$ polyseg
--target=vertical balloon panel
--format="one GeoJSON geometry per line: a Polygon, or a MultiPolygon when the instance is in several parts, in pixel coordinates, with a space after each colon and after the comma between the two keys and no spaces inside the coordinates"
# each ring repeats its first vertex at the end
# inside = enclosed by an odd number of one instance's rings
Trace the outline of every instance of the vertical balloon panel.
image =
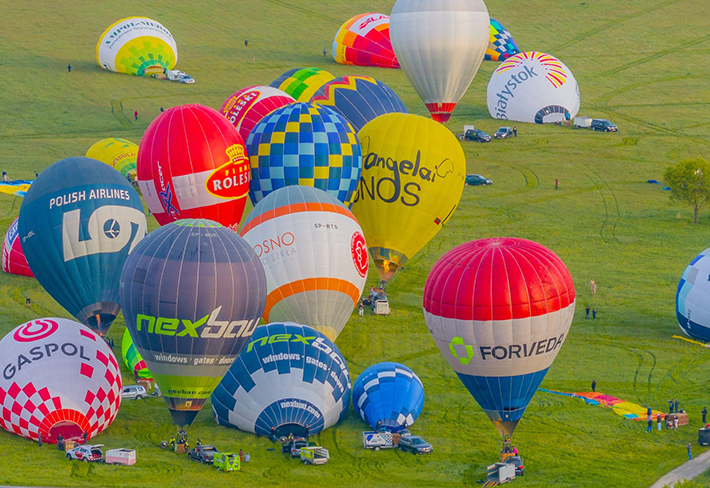
{"type": "Polygon", "coordinates": [[[263,268],[250,246],[237,234],[213,221],[203,220],[181,220],[162,227],[153,232],[136,248],[127,261],[121,277],[121,301],[127,326],[136,346],[164,396],[176,426],[190,425],[216,385],[253,334],[263,312],[266,296],[266,280],[263,268]]]}
{"type": "Polygon", "coordinates": [[[99,161],[82,157],[60,160],[42,172],[29,189],[20,210],[19,227],[20,236],[27,261],[40,284],[55,300],[80,321],[103,336],[120,310],[118,300],[121,269],[129,253],[146,234],[146,220],[140,198],[130,184],[118,171],[99,161]]]}

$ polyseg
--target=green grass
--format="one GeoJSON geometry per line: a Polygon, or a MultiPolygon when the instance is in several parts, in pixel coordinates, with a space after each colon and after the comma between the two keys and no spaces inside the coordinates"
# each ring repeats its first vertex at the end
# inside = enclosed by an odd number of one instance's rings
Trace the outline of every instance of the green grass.
{"type": "MultiPolygon", "coordinates": [[[[367,428],[352,409],[346,421],[316,437],[332,454],[326,467],[304,467],[283,457],[268,440],[216,426],[208,408],[198,416],[190,434],[227,450],[245,449],[253,458],[243,472],[229,475],[159,450],[157,445],[174,431],[162,399],[124,403],[113,426],[94,440],[107,446],[137,448],[139,464],[130,468],[67,462],[58,451],[0,431],[0,484],[80,486],[165,486],[167,481],[187,486],[221,486],[228,480],[247,486],[361,485],[402,486],[471,485],[485,476],[485,467],[496,460],[499,441],[494,429],[435,347],[422,317],[421,296],[427,272],[444,252],[467,240],[492,236],[516,236],[535,240],[554,250],[567,265],[577,285],[578,309],[569,337],[542,386],[562,391],[588,391],[592,377],[602,392],[659,409],[676,396],[691,415],[691,427],[645,435],[645,426],[573,399],[537,393],[513,437],[528,471],[516,486],[593,486],[644,487],[686,460],[685,443],[696,438],[702,407],[708,403],[710,353],[704,348],[671,338],[679,332],[674,315],[674,296],[679,276],[691,258],[710,245],[710,211],[701,212],[699,225],[693,225],[691,209],[669,205],[667,192],[644,181],[661,178],[665,167],[689,156],[710,159],[709,34],[710,3],[703,0],[530,0],[488,0],[489,12],[512,31],[521,49],[545,51],[559,57],[574,73],[583,96],[580,114],[609,118],[620,126],[619,134],[600,134],[554,126],[518,125],[518,138],[486,144],[464,143],[469,171],[482,173],[494,180],[493,187],[466,187],[460,208],[445,227],[390,284],[393,313],[388,317],[354,317],[337,340],[354,378],[368,366],[382,360],[399,361],[412,367],[422,380],[427,394],[424,411],[413,430],[434,444],[435,453],[422,458],[393,451],[372,452],[361,449],[361,431],[367,428]],[[599,311],[596,321],[582,319],[587,303],[599,311]],[[599,287],[596,297],[590,297],[588,283],[593,277],[599,287]]],[[[61,158],[85,154],[89,146],[103,137],[121,137],[137,142],[160,108],[196,102],[218,108],[227,96],[243,86],[268,83],[287,69],[302,66],[323,67],[335,75],[366,74],[385,81],[401,96],[413,114],[427,112],[401,71],[341,66],[321,56],[340,24],[352,15],[368,11],[389,12],[393,2],[266,0],[164,3],[151,1],[65,2],[0,0],[0,168],[16,179],[28,178],[61,158]],[[173,32],[179,46],[179,66],[198,81],[190,86],[107,73],[95,64],[95,43],[110,23],[128,15],[144,15],[159,20],[173,32]]],[[[0,333],[37,316],[68,316],[33,279],[0,275],[0,333]],[[32,310],[25,308],[24,297],[32,296],[32,310]]],[[[467,122],[492,133],[500,123],[489,118],[485,100],[486,84],[496,64],[485,62],[447,127],[458,133],[467,122]]],[[[4,231],[18,214],[21,200],[0,194],[0,230],[4,231]]],[[[121,318],[110,332],[118,345],[124,326],[121,318]]]]}

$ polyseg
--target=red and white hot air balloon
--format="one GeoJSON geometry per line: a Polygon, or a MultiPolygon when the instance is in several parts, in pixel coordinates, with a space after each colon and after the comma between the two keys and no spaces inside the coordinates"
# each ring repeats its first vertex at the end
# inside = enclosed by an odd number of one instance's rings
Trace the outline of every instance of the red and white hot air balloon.
{"type": "Polygon", "coordinates": [[[241,220],[249,188],[250,168],[244,142],[237,130],[222,114],[211,108],[201,105],[193,104],[173,107],[160,114],[148,127],[139,146],[137,161],[137,177],[140,189],[150,210],[160,225],[180,219],[193,218],[203,218],[216,221],[235,230],[241,220]]]}
{"type": "Polygon", "coordinates": [[[571,276],[565,265],[555,253],[536,242],[515,238],[488,238],[465,243],[451,250],[438,261],[430,272],[425,285],[423,299],[425,319],[436,344],[464,385],[480,405],[503,437],[511,435],[565,340],[573,318],[575,307],[575,292],[571,276]]]}
{"type": "Polygon", "coordinates": [[[236,127],[242,138],[246,142],[250,132],[266,115],[279,108],[292,103],[297,103],[295,99],[280,89],[269,86],[249,86],[234,93],[224,102],[219,111],[236,127]]]}
{"type": "Polygon", "coordinates": [[[426,0],[396,0],[390,16],[390,36],[393,49],[404,73],[432,115],[433,119],[443,123],[449,119],[455,106],[469,87],[483,59],[489,43],[490,27],[488,12],[483,0],[440,0],[435,2],[426,0]]]}
{"type": "Polygon", "coordinates": [[[21,246],[21,240],[19,239],[18,224],[19,216],[12,223],[5,236],[2,247],[2,270],[8,273],[30,277],[34,277],[21,246]]]}
{"type": "Polygon", "coordinates": [[[85,431],[90,439],[107,428],[115,418],[120,407],[122,382],[118,363],[105,341],[88,328],[76,322],[60,318],[44,318],[31,321],[16,327],[0,340],[0,355],[3,373],[0,379],[0,426],[9,432],[34,440],[41,435],[43,442],[56,443],[59,434],[66,440],[80,440],[85,431]]]}

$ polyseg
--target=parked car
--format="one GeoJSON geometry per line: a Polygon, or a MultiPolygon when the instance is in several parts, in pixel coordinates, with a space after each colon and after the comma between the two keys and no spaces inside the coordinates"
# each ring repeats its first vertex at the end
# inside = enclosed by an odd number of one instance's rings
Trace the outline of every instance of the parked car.
{"type": "Polygon", "coordinates": [[[465,184],[473,186],[488,185],[492,185],[492,180],[483,176],[479,174],[470,174],[465,176],[465,184]]]}
{"type": "Polygon", "coordinates": [[[85,444],[73,448],[67,451],[66,454],[67,459],[72,460],[78,460],[86,462],[99,462],[103,461],[103,453],[101,449],[104,445],[102,444],[91,445],[85,444]]]}
{"type": "Polygon", "coordinates": [[[506,458],[504,462],[506,463],[515,465],[515,472],[516,476],[523,476],[524,474],[524,469],[523,460],[518,456],[513,456],[506,458]]]}
{"type": "Polygon", "coordinates": [[[618,127],[616,125],[605,119],[593,119],[591,123],[591,129],[595,131],[616,132],[618,131],[618,127]]]}
{"type": "Polygon", "coordinates": [[[493,137],[497,139],[504,139],[509,138],[513,136],[513,129],[510,127],[501,127],[495,132],[493,137]]]}
{"type": "Polygon", "coordinates": [[[301,448],[308,446],[308,442],[303,438],[295,438],[291,444],[291,448],[290,453],[292,458],[300,458],[301,454],[301,448]]]}
{"type": "Polygon", "coordinates": [[[140,385],[127,385],[122,388],[121,395],[122,399],[134,399],[139,400],[148,396],[144,386],[140,385]]]}
{"type": "Polygon", "coordinates": [[[477,129],[468,129],[464,135],[464,139],[467,140],[479,142],[483,143],[484,142],[491,142],[491,136],[485,132],[481,130],[477,129]]]}
{"type": "Polygon", "coordinates": [[[430,453],[433,451],[433,447],[422,438],[420,436],[410,435],[408,436],[404,436],[400,438],[398,446],[401,451],[410,452],[414,454],[419,454],[430,453]]]}
{"type": "Polygon", "coordinates": [[[214,456],[219,452],[217,448],[212,445],[207,445],[201,444],[196,446],[188,451],[188,457],[193,460],[211,464],[214,462],[214,456]]]}

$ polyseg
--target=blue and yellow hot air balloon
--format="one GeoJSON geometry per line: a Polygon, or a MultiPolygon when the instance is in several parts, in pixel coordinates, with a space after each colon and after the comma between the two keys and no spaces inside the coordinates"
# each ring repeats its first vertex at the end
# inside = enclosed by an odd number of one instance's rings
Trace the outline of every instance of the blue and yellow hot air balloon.
{"type": "Polygon", "coordinates": [[[103,336],[119,312],[119,280],[122,267],[128,255],[146,233],[146,219],[140,197],[123,175],[102,162],[84,157],[64,158],[41,173],[28,190],[20,210],[19,231],[23,249],[31,270],[41,285],[55,300],[80,321],[103,336]]]}

